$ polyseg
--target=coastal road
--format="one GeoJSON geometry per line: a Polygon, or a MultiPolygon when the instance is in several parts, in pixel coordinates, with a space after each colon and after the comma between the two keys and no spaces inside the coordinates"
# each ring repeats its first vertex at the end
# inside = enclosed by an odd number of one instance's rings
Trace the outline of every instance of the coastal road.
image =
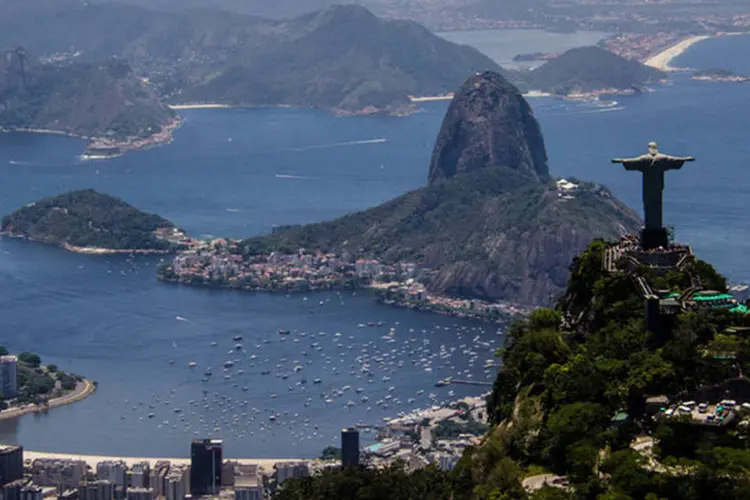
{"type": "Polygon", "coordinates": [[[72,392],[57,398],[50,399],[46,407],[31,404],[8,409],[0,412],[0,420],[20,417],[26,414],[34,413],[61,406],[74,403],[84,399],[94,393],[96,389],[95,383],[85,379],[77,383],[76,387],[72,392]]]}

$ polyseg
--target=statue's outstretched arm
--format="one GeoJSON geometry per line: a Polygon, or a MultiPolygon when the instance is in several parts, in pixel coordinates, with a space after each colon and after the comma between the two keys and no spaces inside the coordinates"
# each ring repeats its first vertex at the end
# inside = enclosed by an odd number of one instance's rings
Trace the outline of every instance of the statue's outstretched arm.
{"type": "Polygon", "coordinates": [[[679,157],[666,155],[667,160],[666,165],[668,170],[675,169],[680,169],[685,162],[692,162],[696,159],[692,157],[679,157]]]}
{"type": "Polygon", "coordinates": [[[642,170],[644,162],[641,158],[616,158],[611,160],[611,162],[616,164],[618,163],[623,165],[626,170],[642,170]]]}

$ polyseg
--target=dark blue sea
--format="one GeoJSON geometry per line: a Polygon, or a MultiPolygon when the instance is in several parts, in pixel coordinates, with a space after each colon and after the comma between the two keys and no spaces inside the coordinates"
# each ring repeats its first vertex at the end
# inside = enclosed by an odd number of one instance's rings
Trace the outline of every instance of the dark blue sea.
{"type": "MultiPolygon", "coordinates": [[[[504,337],[495,326],[380,306],[367,294],[266,295],[183,288],[156,282],[153,273],[158,257],[87,256],[5,238],[0,243],[0,342],[12,351],[37,351],[45,361],[99,381],[99,392],[85,401],[40,415],[0,422],[0,442],[18,442],[33,450],[147,456],[187,456],[190,438],[200,436],[224,437],[228,455],[247,457],[308,457],[337,440],[340,427],[360,422],[372,424],[403,411],[482,392],[481,386],[433,387],[435,381],[446,376],[492,382],[495,370],[483,367],[504,337]],[[371,383],[360,368],[366,359],[375,375],[371,383]],[[222,365],[235,360],[230,379],[224,379],[222,365]],[[233,353],[235,336],[242,336],[243,353],[233,353]],[[201,381],[207,366],[215,375],[206,383],[201,381]],[[381,321],[383,326],[358,326],[381,321]],[[279,328],[293,331],[280,337],[279,328]]],[[[231,109],[183,111],[185,122],[172,144],[108,161],[79,162],[83,144],[78,140],[52,135],[0,134],[0,213],[6,214],[24,204],[65,190],[91,187],[120,197],[140,208],[162,214],[195,235],[240,237],[267,232],[275,225],[320,221],[372,206],[425,184],[430,155],[447,103],[433,103],[407,118],[372,117],[338,118],[317,111],[294,109],[231,109]]],[[[686,75],[675,75],[672,83],[641,96],[615,97],[617,105],[605,107],[542,98],[530,100],[544,131],[553,175],[602,182],[618,197],[640,211],[640,178],[609,162],[611,157],[640,155],[654,139],[666,153],[695,156],[698,161],[666,176],[665,220],[676,228],[676,235],[735,282],[750,282],[749,166],[750,84],[692,82],[686,75]]],[[[685,54],[677,65],[699,68],[722,67],[743,72],[750,37],[729,37],[700,43],[685,54]]]]}

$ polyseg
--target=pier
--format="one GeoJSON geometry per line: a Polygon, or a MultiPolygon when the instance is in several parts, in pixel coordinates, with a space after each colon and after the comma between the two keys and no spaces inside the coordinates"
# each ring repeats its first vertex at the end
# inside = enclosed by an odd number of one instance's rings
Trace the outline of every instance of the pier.
{"type": "Polygon", "coordinates": [[[454,380],[450,383],[457,384],[469,385],[486,386],[491,386],[494,384],[491,382],[480,381],[464,380],[454,380]]]}

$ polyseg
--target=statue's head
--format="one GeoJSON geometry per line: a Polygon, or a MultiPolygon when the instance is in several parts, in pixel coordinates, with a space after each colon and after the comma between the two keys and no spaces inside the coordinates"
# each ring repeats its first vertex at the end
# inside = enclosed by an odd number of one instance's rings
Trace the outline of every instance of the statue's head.
{"type": "Polygon", "coordinates": [[[649,142],[648,146],[649,154],[653,155],[657,155],[658,154],[658,150],[657,143],[652,141],[653,142],[649,142]]]}

